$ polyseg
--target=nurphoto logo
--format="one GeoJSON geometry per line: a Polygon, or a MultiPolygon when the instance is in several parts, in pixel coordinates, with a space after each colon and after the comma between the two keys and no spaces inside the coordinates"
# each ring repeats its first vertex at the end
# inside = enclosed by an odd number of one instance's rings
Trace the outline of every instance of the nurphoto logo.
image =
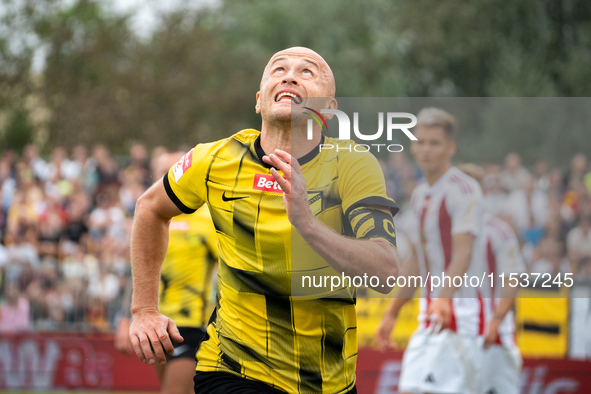
{"type": "MultiPolygon", "coordinates": [[[[339,126],[338,138],[341,140],[351,140],[351,124],[349,116],[345,112],[334,109],[321,109],[320,112],[308,107],[303,107],[311,112],[303,112],[313,119],[308,119],[307,126],[307,136],[308,140],[313,140],[313,120],[322,128],[325,127],[328,131],[328,127],[322,114],[332,114],[336,115],[339,126]]],[[[417,120],[416,116],[410,113],[398,112],[386,112],[386,135],[387,141],[392,141],[394,131],[399,130],[403,132],[410,140],[415,141],[418,140],[409,129],[413,128],[417,124],[417,120]],[[410,120],[410,122],[404,123],[395,123],[395,119],[397,120],[402,118],[410,120]]],[[[341,146],[335,146],[331,144],[320,144],[319,148],[321,152],[323,149],[352,150],[359,152],[371,151],[372,147],[379,153],[381,147],[385,147],[390,152],[399,152],[403,150],[403,146],[399,144],[354,144],[347,147],[341,146]]],[[[354,134],[359,140],[366,141],[375,141],[382,137],[384,130],[384,112],[378,112],[378,130],[373,134],[363,134],[359,129],[359,112],[353,112],[353,130],[354,134]]]]}

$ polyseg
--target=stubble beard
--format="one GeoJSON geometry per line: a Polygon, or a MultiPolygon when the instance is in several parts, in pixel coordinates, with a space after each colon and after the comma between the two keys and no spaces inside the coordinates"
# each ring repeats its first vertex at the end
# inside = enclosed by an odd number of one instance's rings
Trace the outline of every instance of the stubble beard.
{"type": "Polygon", "coordinates": [[[300,128],[301,127],[306,128],[306,117],[302,114],[294,113],[290,110],[289,113],[274,113],[270,111],[266,113],[265,111],[261,113],[263,122],[267,125],[274,128],[286,130],[290,130],[296,127],[300,128]]]}

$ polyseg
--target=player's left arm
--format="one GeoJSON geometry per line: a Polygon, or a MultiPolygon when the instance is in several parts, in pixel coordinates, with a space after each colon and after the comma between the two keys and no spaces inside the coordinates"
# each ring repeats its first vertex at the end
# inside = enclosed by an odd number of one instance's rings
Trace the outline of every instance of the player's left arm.
{"type": "MultiPolygon", "coordinates": [[[[497,269],[508,276],[512,273],[521,273],[525,272],[525,264],[521,255],[520,250],[519,243],[514,233],[510,227],[506,225],[506,229],[509,239],[497,240],[495,247],[496,259],[498,265],[497,269]]],[[[496,342],[499,328],[506,316],[513,306],[520,287],[505,286],[502,290],[500,299],[498,299],[491,319],[489,323],[484,343],[484,349],[488,348],[496,342]]]]}
{"type": "MultiPolygon", "coordinates": [[[[364,236],[354,239],[337,233],[313,216],[308,220],[300,225],[294,225],[298,232],[310,247],[314,250],[330,265],[338,272],[342,272],[350,276],[377,276],[382,284],[386,284],[388,277],[396,277],[398,273],[398,256],[395,246],[394,237],[387,232],[393,230],[392,218],[390,212],[385,208],[373,206],[366,209],[370,221],[377,222],[372,239],[364,236]],[[384,221],[390,224],[382,226],[384,221]],[[391,227],[392,230],[389,230],[386,226],[391,227]]],[[[379,287],[374,290],[387,294],[392,290],[389,286],[379,287]]]]}
{"type": "MultiPolygon", "coordinates": [[[[313,215],[308,204],[307,191],[305,180],[297,161],[292,159],[290,154],[276,149],[275,153],[264,157],[264,161],[281,170],[285,177],[273,168],[271,173],[284,191],[284,200],[289,220],[309,246],[314,250],[330,265],[338,272],[342,272],[350,276],[377,276],[382,284],[387,283],[387,278],[391,276],[395,277],[398,272],[398,257],[395,245],[395,238],[393,220],[389,209],[379,205],[373,205],[357,208],[357,215],[349,214],[349,220],[364,220],[373,222],[375,226],[362,237],[356,232],[357,239],[353,239],[337,233],[325,225],[313,215]]],[[[388,293],[392,288],[380,286],[374,290],[381,292],[388,293]]]]}
{"type": "Polygon", "coordinates": [[[499,328],[506,316],[508,312],[512,309],[519,287],[514,287],[508,286],[503,289],[501,297],[498,301],[488,326],[487,332],[483,346],[486,349],[495,343],[499,334],[498,333],[499,328]]]}

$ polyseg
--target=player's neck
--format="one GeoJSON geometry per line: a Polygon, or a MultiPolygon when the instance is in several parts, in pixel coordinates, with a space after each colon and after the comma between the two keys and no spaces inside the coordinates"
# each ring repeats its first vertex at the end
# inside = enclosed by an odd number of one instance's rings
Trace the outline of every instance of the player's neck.
{"type": "Polygon", "coordinates": [[[451,168],[451,164],[448,163],[440,167],[435,170],[429,172],[425,171],[424,174],[425,179],[430,186],[432,186],[451,168]]]}
{"type": "Polygon", "coordinates": [[[293,157],[298,158],[302,157],[317,147],[321,139],[321,133],[315,133],[313,140],[308,140],[303,133],[300,137],[300,134],[292,135],[291,130],[291,125],[287,125],[286,127],[275,127],[272,125],[265,125],[263,122],[261,134],[261,146],[265,153],[269,154],[273,153],[276,148],[290,153],[293,157]]]}

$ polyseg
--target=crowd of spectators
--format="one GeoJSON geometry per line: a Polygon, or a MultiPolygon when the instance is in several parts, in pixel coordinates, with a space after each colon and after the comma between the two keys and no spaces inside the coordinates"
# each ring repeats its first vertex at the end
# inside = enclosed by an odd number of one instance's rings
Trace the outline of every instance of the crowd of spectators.
{"type": "Polygon", "coordinates": [[[42,330],[80,330],[105,331],[111,329],[119,309],[119,298],[130,280],[129,245],[132,218],[136,200],[152,182],[147,149],[141,144],[132,145],[129,156],[117,161],[105,146],[96,145],[90,154],[84,146],[73,147],[70,156],[64,147],[55,147],[47,161],[41,157],[36,147],[32,145],[26,146],[20,158],[14,151],[4,151],[0,156],[0,227],[2,243],[0,247],[0,266],[2,302],[0,308],[0,331],[17,331],[24,328],[42,330]]]}
{"type": "MultiPolygon", "coordinates": [[[[133,213],[137,199],[153,181],[150,166],[165,149],[158,146],[149,154],[145,146],[135,143],[126,157],[114,158],[105,146],[96,145],[89,154],[85,146],[77,146],[69,152],[62,147],[54,148],[49,157],[42,158],[34,145],[26,146],[21,156],[11,150],[0,153],[0,294],[0,332],[27,330],[67,330],[108,331],[114,327],[124,294],[130,283],[129,243],[133,213]]],[[[581,277],[591,277],[591,177],[586,155],[576,154],[567,169],[551,168],[546,160],[540,158],[529,168],[523,165],[518,153],[509,153],[502,164],[491,162],[481,163],[486,174],[483,181],[486,210],[503,218],[512,225],[522,244],[522,250],[531,271],[542,273],[570,272],[581,277]]],[[[404,217],[408,210],[408,200],[421,175],[419,169],[403,154],[391,154],[388,160],[381,162],[386,178],[388,193],[403,208],[396,223],[404,228],[404,217]]]]}

